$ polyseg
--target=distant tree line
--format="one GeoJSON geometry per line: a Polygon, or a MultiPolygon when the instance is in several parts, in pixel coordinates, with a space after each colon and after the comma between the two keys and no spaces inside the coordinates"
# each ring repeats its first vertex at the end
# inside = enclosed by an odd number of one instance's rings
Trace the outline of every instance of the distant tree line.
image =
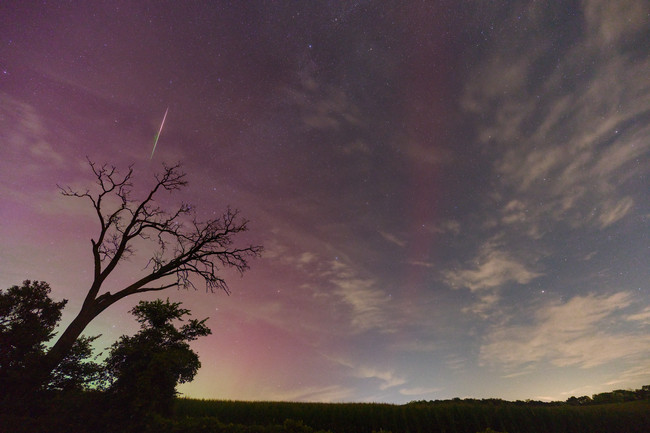
{"type": "Polygon", "coordinates": [[[566,403],[573,405],[593,405],[613,403],[618,403],[641,400],[650,400],[650,385],[645,385],[641,388],[636,390],[622,390],[622,389],[596,394],[595,393],[592,397],[586,396],[577,397],[573,396],[566,400],[566,403]]]}
{"type": "Polygon", "coordinates": [[[493,406],[508,405],[558,406],[566,404],[573,405],[592,405],[627,402],[642,400],[650,400],[650,385],[644,385],[640,389],[632,390],[622,390],[622,389],[596,394],[591,397],[587,396],[577,397],[573,396],[564,401],[552,401],[526,400],[509,401],[495,398],[479,399],[468,398],[464,399],[456,398],[444,400],[422,400],[409,402],[410,405],[459,403],[460,404],[493,405],[493,406]]]}

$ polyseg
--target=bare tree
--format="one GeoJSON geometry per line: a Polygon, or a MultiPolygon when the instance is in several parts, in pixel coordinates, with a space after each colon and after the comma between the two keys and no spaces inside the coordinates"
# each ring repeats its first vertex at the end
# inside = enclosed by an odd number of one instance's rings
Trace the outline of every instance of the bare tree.
{"type": "Polygon", "coordinates": [[[93,281],[78,314],[61,335],[46,356],[44,370],[48,373],[64,358],[88,324],[105,309],[122,298],[136,294],[155,291],[161,291],[174,287],[196,289],[193,282],[194,277],[204,281],[207,291],[221,290],[230,293],[225,280],[217,274],[222,268],[233,268],[242,273],[249,268],[248,259],[261,255],[262,246],[235,246],[234,236],[247,230],[248,221],[239,217],[237,212],[229,208],[221,217],[202,222],[198,220],[191,205],[182,204],[173,212],[166,212],[156,203],[155,196],[162,191],[174,192],[186,186],[185,174],[179,164],[171,166],[163,165],[164,171],[155,176],[156,184],[142,201],[132,200],[132,166],[122,176],[114,166],[99,166],[88,160],[99,187],[98,192],[80,192],[67,187],[58,187],[64,196],[86,199],[93,205],[99,224],[99,234],[91,240],[94,265],[93,281]],[[106,292],[100,294],[103,284],[121,261],[134,253],[133,242],[139,239],[151,240],[156,247],[146,267],[147,273],[129,285],[114,293],[106,292]]]}

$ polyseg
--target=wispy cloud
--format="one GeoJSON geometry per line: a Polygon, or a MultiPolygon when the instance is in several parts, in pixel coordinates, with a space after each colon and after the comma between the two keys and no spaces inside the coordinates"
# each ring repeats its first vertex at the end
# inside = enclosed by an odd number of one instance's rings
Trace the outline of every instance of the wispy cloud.
{"type": "Polygon", "coordinates": [[[598,218],[601,228],[604,228],[613,224],[624,217],[629,212],[633,206],[633,199],[630,197],[626,197],[615,201],[610,201],[603,203],[602,210],[599,215],[598,218]]]}
{"type": "MultiPolygon", "coordinates": [[[[565,244],[562,252],[558,250],[558,234],[583,230],[591,234],[612,229],[627,219],[645,198],[634,185],[647,173],[647,167],[639,163],[650,156],[650,124],[646,121],[650,107],[650,81],[646,79],[650,58],[633,54],[630,41],[640,41],[645,28],[643,21],[650,7],[637,1],[614,3],[598,0],[583,1],[587,30],[560,41],[556,34],[540,39],[535,31],[521,31],[521,10],[511,16],[511,27],[501,33],[510,39],[516,33],[518,41],[505,41],[496,36],[477,67],[476,79],[467,82],[460,103],[464,112],[478,123],[477,138],[491,158],[495,181],[490,195],[485,196],[480,227],[472,227],[464,220],[464,231],[475,230],[481,240],[475,253],[468,255],[469,260],[442,272],[442,278],[451,288],[468,288],[474,297],[462,310],[486,318],[498,318],[493,314],[509,300],[503,293],[514,285],[527,286],[546,281],[550,271],[546,265],[571,251],[574,245],[565,244]],[[565,47],[564,51],[548,50],[555,43],[565,47]],[[551,51],[556,53],[553,59],[548,58],[551,51]]],[[[612,345],[620,354],[638,350],[637,337],[622,344],[609,334],[585,332],[581,344],[554,347],[553,363],[567,365],[590,365],[581,355],[593,344],[612,338],[612,345]]],[[[543,352],[544,344],[533,346],[535,355],[515,349],[535,343],[515,333],[535,330],[514,327],[503,332],[504,342],[491,341],[482,348],[483,359],[507,359],[512,352],[512,363],[523,353],[521,359],[537,359],[543,352]],[[514,345],[508,349],[498,344],[514,345]]],[[[525,14],[532,28],[551,19],[551,8],[530,3],[525,14]]],[[[537,314],[536,321],[545,323],[549,330],[564,335],[537,314]]],[[[591,252],[575,252],[587,261],[599,252],[591,252]]],[[[606,362],[603,354],[592,362],[606,362]]]]}
{"type": "Polygon", "coordinates": [[[382,231],[379,231],[380,235],[386,240],[389,242],[394,244],[400,247],[404,247],[406,246],[406,242],[393,234],[382,231]]]}
{"type": "Polygon", "coordinates": [[[483,250],[478,256],[467,268],[446,272],[445,276],[448,283],[453,287],[465,287],[474,292],[484,289],[488,289],[501,286],[507,283],[516,282],[514,283],[525,284],[542,274],[530,269],[522,262],[506,252],[488,245],[483,250]]]}
{"type": "Polygon", "coordinates": [[[20,168],[24,175],[26,170],[33,171],[42,170],[40,163],[46,163],[53,168],[63,168],[66,161],[62,153],[57,151],[52,144],[53,132],[36,108],[29,104],[15,99],[5,93],[0,93],[0,117],[3,121],[3,126],[0,137],[3,143],[3,159],[8,162],[12,161],[21,161],[20,168]]]}
{"type": "Polygon", "coordinates": [[[434,268],[436,265],[434,263],[421,261],[417,260],[410,260],[406,262],[406,263],[413,266],[416,266],[428,268],[434,268]]]}
{"type": "Polygon", "coordinates": [[[276,262],[281,266],[290,266],[294,271],[299,270],[301,277],[295,280],[303,282],[299,285],[304,291],[312,294],[312,298],[304,301],[313,303],[304,307],[323,310],[319,305],[326,301],[338,318],[336,328],[341,332],[354,333],[375,330],[389,333],[394,332],[398,318],[390,296],[380,286],[375,278],[356,268],[344,258],[326,259],[322,254],[311,251],[292,252],[281,242],[276,239],[270,242],[265,252],[265,258],[276,262]]]}
{"type": "Polygon", "coordinates": [[[631,387],[638,386],[639,383],[648,383],[650,380],[650,361],[648,361],[648,356],[637,365],[620,372],[616,372],[613,374],[614,378],[603,384],[604,390],[609,390],[613,386],[622,387],[620,386],[631,387]]]}
{"type": "Polygon", "coordinates": [[[382,370],[370,367],[360,367],[355,370],[355,375],[360,378],[367,379],[374,379],[380,381],[379,388],[381,390],[385,390],[397,386],[403,385],[407,381],[402,376],[396,375],[394,371],[388,370],[382,370]]]}
{"type": "Polygon", "coordinates": [[[629,321],[633,321],[638,322],[644,325],[650,325],[650,307],[646,307],[644,310],[638,313],[627,316],[626,319],[629,321]]]}
{"type": "Polygon", "coordinates": [[[453,220],[443,220],[438,222],[430,224],[424,225],[423,228],[430,233],[435,234],[450,233],[454,234],[458,234],[461,230],[461,225],[459,221],[453,220]]]}
{"type": "Polygon", "coordinates": [[[609,295],[594,295],[576,296],[564,303],[548,303],[534,313],[532,323],[516,325],[499,325],[490,330],[480,351],[480,361],[485,364],[502,366],[509,370],[518,369],[530,363],[547,362],[560,367],[574,366],[588,368],[629,357],[647,355],[650,351],[650,338],[644,332],[616,331],[616,325],[626,321],[618,315],[622,309],[630,306],[634,300],[628,292],[619,292],[609,295]]]}
{"type": "Polygon", "coordinates": [[[464,356],[456,355],[448,355],[445,360],[445,365],[449,368],[453,370],[458,370],[463,368],[466,366],[467,360],[464,356]]]}
{"type": "Polygon", "coordinates": [[[299,269],[304,269],[310,266],[314,266],[319,264],[319,258],[317,254],[311,251],[294,252],[290,251],[288,247],[284,245],[276,239],[270,239],[265,247],[264,258],[278,262],[284,265],[294,266],[299,269]]]}
{"type": "Polygon", "coordinates": [[[631,0],[623,0],[615,2],[611,2],[606,0],[591,0],[583,2],[583,4],[587,26],[591,39],[597,46],[604,48],[610,48],[621,42],[626,37],[646,28],[647,24],[647,17],[650,12],[650,8],[647,3],[631,0]]]}
{"type": "MultiPolygon", "coordinates": [[[[306,70],[298,87],[287,90],[289,102],[297,107],[300,111],[303,124],[307,129],[328,130],[338,130],[346,126],[358,126],[362,123],[360,110],[350,99],[342,89],[325,84],[319,82],[311,76],[310,71],[306,70]]],[[[365,153],[368,149],[364,146],[359,147],[356,141],[355,149],[365,153]]]]}
{"type": "Polygon", "coordinates": [[[387,332],[392,332],[393,320],[394,316],[388,311],[391,300],[385,292],[377,287],[376,281],[372,278],[362,278],[356,275],[350,268],[345,265],[338,265],[339,270],[330,280],[336,287],[335,292],[345,304],[351,308],[351,325],[359,331],[364,331],[375,329],[387,332]]]}
{"type": "Polygon", "coordinates": [[[278,391],[269,396],[268,398],[278,401],[295,401],[318,402],[324,402],[324,403],[345,401],[351,398],[354,395],[355,389],[339,385],[332,385],[330,386],[319,387],[317,386],[294,389],[283,391],[278,391]]]}
{"type": "MultiPolygon", "coordinates": [[[[644,120],[649,106],[650,83],[646,77],[650,64],[648,58],[640,59],[616,50],[617,46],[640,35],[644,28],[643,19],[649,8],[639,1],[607,2],[598,0],[584,2],[587,33],[562,56],[558,57],[554,69],[543,75],[533,66],[546,59],[549,40],[523,36],[522,42],[506,54],[497,55],[483,64],[480,79],[471,81],[467,86],[462,104],[467,112],[479,114],[483,118],[479,138],[501,152],[496,159],[495,168],[501,179],[503,191],[510,191],[502,211],[504,224],[522,224],[524,232],[536,239],[543,235],[539,227],[543,221],[562,221],[572,227],[586,226],[604,228],[616,223],[629,214],[638,198],[620,191],[626,180],[645,170],[637,161],[650,151],[650,143],[644,139],[650,132],[650,125],[644,120]]],[[[545,12],[532,7],[540,17],[545,12]]]]}
{"type": "Polygon", "coordinates": [[[405,377],[396,373],[393,369],[380,367],[376,366],[371,363],[361,363],[343,358],[328,357],[330,361],[341,366],[345,367],[348,371],[349,376],[360,379],[368,380],[371,383],[375,384],[379,390],[385,390],[405,384],[407,381],[405,377]]]}
{"type": "Polygon", "coordinates": [[[503,288],[514,283],[524,285],[544,274],[535,270],[525,262],[523,257],[516,257],[504,250],[503,240],[492,239],[484,244],[475,258],[467,263],[465,267],[443,271],[443,278],[449,286],[456,289],[467,288],[475,295],[476,299],[473,303],[463,308],[463,312],[470,312],[485,318],[489,317],[501,299],[501,293],[503,288]]]}

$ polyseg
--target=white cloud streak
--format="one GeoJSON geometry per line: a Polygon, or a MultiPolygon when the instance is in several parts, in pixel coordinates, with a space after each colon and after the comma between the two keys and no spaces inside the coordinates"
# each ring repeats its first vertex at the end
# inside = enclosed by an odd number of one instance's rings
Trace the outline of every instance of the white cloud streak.
{"type": "Polygon", "coordinates": [[[311,251],[305,251],[297,253],[291,253],[289,249],[277,241],[271,241],[265,252],[265,258],[272,260],[283,266],[289,266],[302,272],[303,283],[302,288],[313,293],[313,299],[319,303],[327,302],[330,309],[334,311],[337,318],[345,318],[345,322],[337,322],[337,328],[342,332],[354,333],[374,330],[387,333],[394,333],[398,316],[391,303],[391,298],[384,290],[380,288],[375,278],[364,274],[353,266],[345,263],[343,258],[325,260],[322,254],[311,251]]]}
{"type": "Polygon", "coordinates": [[[541,307],[533,316],[532,323],[516,325],[506,325],[494,327],[488,334],[480,352],[480,361],[485,364],[501,366],[516,371],[530,363],[548,362],[559,367],[576,366],[582,368],[589,368],[631,357],[647,356],[650,351],[650,337],[645,333],[616,331],[614,325],[625,321],[617,315],[634,301],[628,292],[619,292],[609,295],[595,295],[577,296],[564,303],[550,303],[541,307]]]}
{"type": "Polygon", "coordinates": [[[638,322],[644,325],[650,325],[650,307],[646,307],[643,311],[638,313],[627,316],[626,320],[631,321],[638,322]]]}
{"type": "Polygon", "coordinates": [[[344,401],[350,399],[354,394],[355,389],[339,385],[323,386],[322,388],[317,386],[274,392],[270,398],[277,401],[294,401],[317,402],[322,402],[327,403],[344,401]]]}
{"type": "Polygon", "coordinates": [[[449,286],[456,289],[468,288],[478,299],[470,305],[465,307],[462,311],[476,314],[486,319],[499,303],[501,299],[501,292],[504,287],[511,284],[525,285],[543,274],[534,270],[521,258],[517,258],[503,249],[502,241],[491,240],[485,243],[475,258],[469,262],[465,267],[444,271],[443,278],[449,286]]]}
{"type": "Polygon", "coordinates": [[[381,370],[369,367],[358,367],[355,373],[357,377],[365,379],[372,379],[380,381],[379,389],[383,390],[402,385],[407,382],[404,378],[397,375],[392,371],[388,370],[381,370]]]}
{"type": "Polygon", "coordinates": [[[351,323],[352,327],[361,332],[375,329],[385,332],[392,332],[394,315],[388,311],[390,299],[385,292],[377,287],[375,279],[369,278],[360,278],[348,267],[344,265],[339,265],[339,271],[329,280],[336,286],[335,293],[351,310],[351,323]]]}
{"type": "Polygon", "coordinates": [[[379,231],[380,235],[386,240],[389,242],[394,244],[402,248],[406,246],[407,244],[404,240],[400,239],[396,236],[390,233],[385,232],[383,231],[379,231]]]}
{"type": "Polygon", "coordinates": [[[541,274],[527,268],[525,264],[510,255],[504,251],[488,247],[473,261],[473,265],[467,268],[454,271],[450,271],[446,273],[447,282],[453,287],[464,287],[468,288],[473,292],[502,286],[502,285],[513,282],[520,284],[526,284],[541,274]]]}

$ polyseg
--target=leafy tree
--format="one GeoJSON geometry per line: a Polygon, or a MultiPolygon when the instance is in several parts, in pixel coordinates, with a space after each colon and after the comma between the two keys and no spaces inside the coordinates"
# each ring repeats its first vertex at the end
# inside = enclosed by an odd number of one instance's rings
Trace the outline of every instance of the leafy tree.
{"type": "Polygon", "coordinates": [[[77,339],[68,353],[56,367],[53,371],[46,387],[53,390],[60,390],[64,391],[85,389],[99,384],[103,371],[103,367],[95,362],[89,360],[93,353],[92,342],[101,336],[99,335],[90,337],[82,336],[77,339]]]}
{"type": "Polygon", "coordinates": [[[194,288],[193,278],[197,277],[205,282],[206,290],[230,292],[224,279],[217,274],[223,268],[233,268],[242,273],[249,268],[248,258],[259,256],[263,247],[251,245],[235,246],[233,237],[247,230],[247,221],[238,217],[238,212],[228,208],[222,216],[205,221],[198,220],[191,205],[183,203],[175,211],[167,212],[157,204],[156,198],[162,191],[175,192],[183,188],[187,183],[179,164],[171,166],[163,165],[163,172],[155,176],[156,183],[141,200],[134,199],[132,192],[133,166],[122,176],[115,167],[104,165],[100,167],[89,160],[90,167],[96,179],[94,190],[76,191],[69,187],[59,187],[63,195],[88,200],[91,204],[98,221],[98,232],[91,242],[91,252],[93,259],[93,279],[80,311],[48,352],[43,369],[46,375],[53,370],[69,352],[87,325],[97,316],[112,304],[125,297],[151,291],[162,291],[171,287],[194,288]],[[145,274],[135,278],[133,282],[115,292],[102,291],[104,283],[120,262],[134,253],[134,243],[140,240],[150,240],[156,245],[148,261],[145,274]]]}
{"type": "Polygon", "coordinates": [[[45,343],[53,337],[55,327],[61,317],[61,311],[67,301],[54,302],[49,296],[51,290],[48,284],[44,282],[25,280],[21,286],[13,286],[5,292],[0,291],[0,392],[7,393],[13,390],[23,380],[29,376],[28,370],[33,369],[45,350],[45,343]]]}
{"type": "Polygon", "coordinates": [[[211,331],[205,324],[206,319],[200,321],[193,319],[179,328],[174,325],[174,321],[182,321],[184,316],[189,315],[189,310],[180,307],[181,303],[174,303],[167,301],[158,300],[150,302],[142,301],[130,311],[141,325],[141,329],[135,336],[123,336],[112,346],[106,362],[106,368],[109,392],[114,393],[136,413],[140,413],[153,411],[162,414],[170,414],[176,392],[177,384],[191,381],[201,365],[197,354],[191,350],[188,343],[200,337],[209,335],[211,331]]]}
{"type": "MultiPolygon", "coordinates": [[[[53,337],[55,328],[61,317],[61,312],[68,300],[56,302],[50,298],[51,287],[45,282],[25,280],[21,286],[13,286],[5,292],[0,291],[0,396],[15,395],[18,390],[33,390],[27,385],[40,368],[46,352],[45,344],[53,337]]],[[[97,363],[87,361],[92,354],[91,343],[98,337],[81,337],[73,345],[70,351],[53,369],[51,380],[43,386],[48,389],[66,390],[83,388],[98,377],[100,369],[97,363]]]]}

